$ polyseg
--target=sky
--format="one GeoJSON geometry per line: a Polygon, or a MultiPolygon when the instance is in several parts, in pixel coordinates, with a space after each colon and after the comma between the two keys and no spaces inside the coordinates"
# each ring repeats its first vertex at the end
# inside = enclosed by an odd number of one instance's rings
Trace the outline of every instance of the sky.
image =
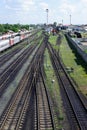
{"type": "Polygon", "coordinates": [[[0,24],[6,24],[4,23],[14,24],[18,23],[23,24],[41,24],[47,23],[47,14],[46,9],[48,9],[49,10],[48,15],[48,21],[49,25],[51,23],[57,22],[59,25],[59,23],[63,23],[65,25],[69,25],[70,23],[70,14],[71,16],[71,24],[87,24],[87,0],[54,0],[0,0],[0,24]]]}

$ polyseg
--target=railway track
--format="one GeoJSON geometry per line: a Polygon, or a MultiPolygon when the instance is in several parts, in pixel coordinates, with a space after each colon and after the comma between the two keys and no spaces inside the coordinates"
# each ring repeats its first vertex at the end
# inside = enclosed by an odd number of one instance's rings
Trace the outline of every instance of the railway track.
{"type": "Polygon", "coordinates": [[[51,58],[56,74],[59,81],[59,83],[62,89],[63,89],[62,93],[64,102],[67,107],[66,106],[67,112],[70,114],[68,114],[71,121],[70,122],[72,123],[71,128],[73,130],[79,130],[77,129],[83,130],[87,130],[87,110],[83,104],[82,100],[80,98],[78,93],[75,89],[75,86],[74,85],[68,76],[61,62],[60,58],[56,52],[49,43],[48,45],[48,49],[51,56],[51,58]],[[74,125],[75,123],[75,127],[73,127],[74,125]]]}
{"type": "Polygon", "coordinates": [[[52,118],[50,108],[48,99],[45,86],[43,82],[42,76],[40,74],[39,77],[36,88],[37,105],[38,109],[37,107],[38,119],[38,128],[36,129],[41,130],[47,130],[45,129],[49,130],[53,130],[54,128],[53,124],[52,120],[53,122],[52,118]]]}
{"type": "Polygon", "coordinates": [[[49,103],[49,99],[46,91],[46,87],[45,85],[44,78],[41,72],[42,60],[44,56],[44,52],[46,45],[47,40],[45,37],[45,39],[38,49],[34,56],[33,56],[31,64],[30,64],[21,80],[19,84],[7,105],[7,106],[2,114],[0,118],[0,130],[47,130],[54,130],[54,126],[52,117],[51,112],[51,108],[49,103]]]}
{"type": "MultiPolygon", "coordinates": [[[[37,117],[36,115],[37,121],[37,126],[36,130],[54,130],[54,122],[51,109],[50,102],[50,101],[46,87],[43,73],[43,58],[44,56],[40,54],[38,57],[39,57],[39,62],[40,60],[39,65],[39,74],[37,71],[35,80],[36,88],[35,86],[36,90],[36,111],[37,113],[36,112],[37,117]]],[[[46,47],[46,43],[48,38],[46,37],[44,43],[46,47]]],[[[44,54],[43,52],[42,54],[44,54]]]]}
{"type": "Polygon", "coordinates": [[[35,74],[37,70],[37,65],[38,65],[37,63],[39,62],[35,61],[36,57],[35,59],[36,56],[35,55],[33,60],[32,58],[32,62],[31,64],[27,69],[26,73],[22,79],[18,87],[17,88],[17,89],[12,97],[3,113],[0,119],[0,130],[14,130],[12,129],[18,130],[22,129],[23,125],[24,125],[23,122],[24,122],[28,107],[29,107],[29,101],[32,94],[32,91],[34,87],[33,88],[34,84],[33,86],[34,82],[35,74]],[[35,66],[36,64],[36,68],[35,66]]]}
{"type": "MultiPolygon", "coordinates": [[[[50,130],[54,130],[54,123],[51,109],[50,102],[50,101],[46,87],[43,73],[43,56],[40,55],[39,58],[40,61],[39,66],[39,73],[36,73],[36,77],[37,76],[35,80],[36,88],[36,105],[37,115],[36,113],[37,117],[37,130],[47,130],[45,129],[50,130]]],[[[45,45],[47,41],[46,39],[45,43],[45,45]]]]}
{"type": "MultiPolygon", "coordinates": [[[[39,83],[36,82],[38,81],[42,79],[37,80],[40,72],[41,63],[42,65],[41,59],[42,59],[45,47],[45,44],[42,44],[38,49],[33,58],[31,64],[27,69],[27,70],[17,88],[4,111],[1,117],[0,118],[0,130],[24,130],[22,129],[28,130],[29,128],[35,130],[33,129],[37,130],[38,126],[38,123],[41,122],[41,117],[39,120],[38,116],[42,117],[40,116],[42,115],[37,112],[39,112],[38,105],[43,107],[42,114],[43,114],[44,109],[46,113],[44,113],[45,118],[43,119],[47,119],[46,121],[50,120],[49,121],[50,125],[49,123],[50,128],[52,128],[51,120],[50,118],[50,114],[48,110],[47,110],[48,108],[46,96],[44,97],[41,94],[43,93],[43,89],[44,91],[44,95],[46,95],[45,93],[45,89],[44,89],[39,88],[39,83]],[[34,121],[33,126],[31,124],[29,127],[29,123],[31,119],[27,119],[27,112],[29,115],[29,111],[30,109],[34,109],[34,111],[30,110],[32,111],[32,120],[34,121]],[[35,99],[39,96],[43,99],[44,99],[44,104],[40,103],[42,102],[42,100],[38,101],[35,99]],[[38,89],[40,93],[38,96],[37,97],[36,92],[37,87],[38,85],[38,89]],[[24,126],[26,125],[26,122],[28,122],[28,127],[24,126]],[[30,102],[33,101],[33,104],[30,102]],[[45,108],[44,106],[45,103],[45,108]],[[46,111],[45,109],[46,107],[46,111]]],[[[48,128],[44,123],[43,126],[44,128],[48,128]]],[[[44,86],[41,82],[40,87],[43,86],[44,86]]],[[[41,125],[40,128],[41,130],[41,125]]]]}
{"type": "Polygon", "coordinates": [[[35,42],[39,41],[39,40],[42,36],[42,35],[38,37],[37,34],[37,30],[35,33],[29,36],[30,37],[24,40],[20,43],[22,46],[20,46],[16,45],[16,48],[12,47],[14,48],[12,49],[7,53],[0,56],[0,67],[9,60],[16,54],[24,48],[24,46],[21,44],[26,44],[28,42],[30,42],[35,41],[35,42]],[[25,43],[24,42],[25,40],[25,43]]]}
{"type": "Polygon", "coordinates": [[[15,77],[23,65],[26,61],[27,59],[34,50],[36,48],[37,44],[28,48],[14,61],[13,62],[8,68],[6,68],[2,75],[0,77],[0,95],[1,97],[3,93],[8,86],[10,82],[12,82],[15,77]]]}
{"type": "Polygon", "coordinates": [[[21,47],[16,48],[8,53],[4,54],[5,55],[0,56],[0,67],[3,65],[9,60],[16,54],[20,52],[18,51],[21,51],[23,48],[23,46],[21,47]]]}
{"type": "Polygon", "coordinates": [[[26,112],[29,104],[29,100],[31,96],[30,96],[33,83],[33,79],[31,78],[32,74],[32,70],[30,71],[29,67],[27,71],[27,72],[23,78],[22,79],[16,91],[9,102],[7,107],[2,115],[0,119],[0,130],[11,130],[15,129],[16,130],[20,130],[23,126],[23,120],[24,122],[26,112]]]}

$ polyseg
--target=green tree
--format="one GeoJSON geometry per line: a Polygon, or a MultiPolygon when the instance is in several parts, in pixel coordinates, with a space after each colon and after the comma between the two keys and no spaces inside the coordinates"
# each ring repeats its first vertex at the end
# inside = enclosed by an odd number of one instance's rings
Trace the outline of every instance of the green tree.
{"type": "Polygon", "coordinates": [[[57,26],[57,22],[54,22],[53,25],[55,28],[57,26]]]}
{"type": "Polygon", "coordinates": [[[3,25],[1,23],[0,25],[0,34],[2,34],[5,30],[3,25]]]}

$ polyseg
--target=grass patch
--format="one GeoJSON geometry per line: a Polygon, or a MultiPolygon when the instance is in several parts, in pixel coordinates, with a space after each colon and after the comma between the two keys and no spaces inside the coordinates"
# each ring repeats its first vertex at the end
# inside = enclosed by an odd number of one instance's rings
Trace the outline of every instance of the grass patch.
{"type": "Polygon", "coordinates": [[[74,70],[71,74],[70,72],[70,75],[74,80],[77,84],[78,86],[78,90],[81,91],[85,96],[87,93],[87,65],[82,59],[78,53],[76,52],[75,48],[72,47],[70,43],[69,44],[64,36],[63,35],[62,42],[62,43],[60,47],[60,54],[63,61],[66,67],[70,67],[74,68],[74,70]]]}
{"type": "Polygon", "coordinates": [[[82,32],[84,33],[81,33],[82,38],[87,38],[87,32],[82,32]]]}
{"type": "Polygon", "coordinates": [[[53,37],[52,33],[49,37],[49,41],[55,50],[56,49],[58,52],[58,48],[59,48],[57,44],[58,35],[54,35],[53,37]]]}
{"type": "Polygon", "coordinates": [[[55,50],[58,51],[60,47],[62,37],[62,33],[60,33],[62,32],[58,33],[58,35],[54,35],[53,37],[52,33],[49,37],[49,41],[55,50]]]}
{"type": "MultiPolygon", "coordinates": [[[[62,122],[64,118],[63,109],[61,97],[60,93],[60,89],[58,83],[54,70],[52,66],[52,63],[51,63],[49,54],[47,50],[45,52],[44,66],[46,75],[46,82],[48,90],[52,99],[55,103],[56,105],[53,106],[54,111],[55,115],[55,119],[54,119],[56,123],[56,127],[59,128],[60,128],[60,122],[62,122]],[[54,83],[52,82],[54,79],[54,83]]],[[[62,124],[61,127],[62,129],[62,124]]]]}
{"type": "Polygon", "coordinates": [[[49,41],[52,45],[56,45],[57,37],[59,36],[56,35],[52,36],[54,35],[50,35],[49,40],[49,41]]]}
{"type": "Polygon", "coordinates": [[[86,53],[87,53],[87,49],[83,51],[85,52],[86,53]]]}
{"type": "Polygon", "coordinates": [[[42,30],[41,30],[37,33],[38,37],[42,34],[42,30]]]}

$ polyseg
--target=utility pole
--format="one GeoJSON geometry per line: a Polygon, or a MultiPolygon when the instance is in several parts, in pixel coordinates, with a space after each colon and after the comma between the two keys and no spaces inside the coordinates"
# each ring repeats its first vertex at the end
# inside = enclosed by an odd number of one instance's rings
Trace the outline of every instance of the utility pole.
{"type": "Polygon", "coordinates": [[[62,20],[62,26],[63,24],[63,18],[62,20]]]}
{"type": "Polygon", "coordinates": [[[70,26],[71,24],[71,14],[70,16],[70,26]]]}
{"type": "Polygon", "coordinates": [[[48,24],[48,14],[49,10],[47,9],[46,8],[47,16],[47,26],[48,24]]]}

